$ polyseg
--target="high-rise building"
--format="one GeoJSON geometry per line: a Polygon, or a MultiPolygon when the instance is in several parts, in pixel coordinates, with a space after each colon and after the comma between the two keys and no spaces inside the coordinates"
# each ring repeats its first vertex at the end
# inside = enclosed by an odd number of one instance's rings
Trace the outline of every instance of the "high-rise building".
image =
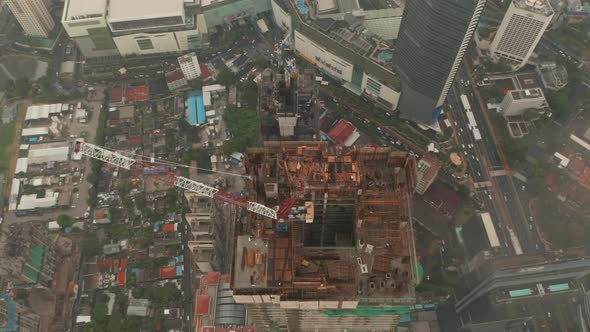
{"type": "Polygon", "coordinates": [[[434,121],[435,110],[443,104],[474,32],[487,0],[415,0],[407,2],[398,38],[397,65],[401,80],[401,95],[397,109],[401,112],[402,116],[418,123],[430,124],[434,121]]]}
{"type": "Polygon", "coordinates": [[[513,63],[517,69],[525,65],[552,19],[554,12],[548,0],[514,0],[510,5],[490,47],[490,51],[495,58],[504,60],[513,63]]]}
{"type": "Polygon", "coordinates": [[[55,24],[48,8],[48,2],[44,0],[7,0],[7,4],[26,34],[32,36],[48,37],[49,33],[53,30],[55,24]]]}
{"type": "Polygon", "coordinates": [[[418,162],[417,169],[417,184],[415,190],[416,193],[423,195],[436,178],[441,167],[441,163],[434,153],[428,153],[418,162]]]}
{"type": "Polygon", "coordinates": [[[197,56],[194,52],[178,57],[178,61],[181,69],[184,75],[187,80],[192,80],[197,78],[201,76],[201,71],[197,56]]]}
{"type": "Polygon", "coordinates": [[[114,42],[110,31],[107,24],[107,0],[66,0],[64,4],[64,8],[61,21],[63,26],[69,37],[73,39],[81,53],[87,58],[91,58],[113,56],[118,56],[119,52],[114,42]]]}

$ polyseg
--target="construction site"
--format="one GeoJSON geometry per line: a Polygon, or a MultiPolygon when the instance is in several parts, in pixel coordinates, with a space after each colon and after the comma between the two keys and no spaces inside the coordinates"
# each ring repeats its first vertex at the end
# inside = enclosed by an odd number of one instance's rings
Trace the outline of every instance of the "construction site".
{"type": "Polygon", "coordinates": [[[0,325],[0,331],[2,326],[11,326],[24,331],[52,331],[64,329],[64,322],[69,314],[69,299],[73,294],[74,267],[79,258],[79,250],[74,247],[71,239],[56,233],[51,233],[46,222],[26,222],[7,226],[0,236],[0,283],[0,296],[6,308],[5,316],[0,315],[0,320],[5,319],[5,325],[0,325]],[[30,317],[26,320],[17,320],[18,316],[26,313],[30,317]]]}
{"type": "Polygon", "coordinates": [[[247,305],[249,325],[268,327],[274,325],[291,330],[388,330],[396,326],[399,316],[394,315],[395,308],[415,304],[415,290],[418,280],[418,264],[415,252],[411,205],[412,193],[416,184],[416,163],[414,157],[404,152],[396,152],[384,147],[346,147],[329,145],[325,142],[294,141],[290,142],[266,142],[262,148],[250,148],[245,156],[244,164],[251,179],[250,188],[245,189],[250,199],[270,207],[278,206],[277,220],[250,213],[244,216],[236,229],[231,285],[236,302],[247,305]],[[390,310],[380,314],[374,310],[390,310]]]}
{"type": "Polygon", "coordinates": [[[316,77],[314,70],[306,69],[299,72],[281,68],[267,68],[260,74],[259,99],[261,122],[261,135],[265,141],[292,140],[317,140],[319,124],[320,107],[317,101],[321,77],[316,77]]]}

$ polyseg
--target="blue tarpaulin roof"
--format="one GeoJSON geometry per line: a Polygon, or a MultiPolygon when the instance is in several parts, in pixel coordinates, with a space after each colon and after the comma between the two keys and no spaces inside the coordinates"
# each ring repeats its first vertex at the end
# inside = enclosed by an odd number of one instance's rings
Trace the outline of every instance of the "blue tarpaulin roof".
{"type": "Polygon", "coordinates": [[[17,307],[15,302],[6,294],[5,294],[1,296],[2,301],[3,300],[7,303],[6,314],[6,323],[4,326],[0,327],[0,331],[4,332],[5,331],[16,331],[17,329],[17,307]]]}
{"type": "Polygon", "coordinates": [[[188,97],[187,120],[190,125],[194,125],[201,124],[206,122],[206,113],[203,96],[201,90],[194,90],[189,93],[188,97]]]}

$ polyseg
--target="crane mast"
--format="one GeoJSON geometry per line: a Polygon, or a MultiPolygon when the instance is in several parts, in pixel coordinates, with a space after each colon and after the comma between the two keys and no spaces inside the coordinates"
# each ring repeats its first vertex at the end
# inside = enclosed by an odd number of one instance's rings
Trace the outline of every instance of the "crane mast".
{"type": "MultiPolygon", "coordinates": [[[[278,219],[277,211],[266,206],[255,202],[250,201],[243,197],[237,195],[222,191],[216,188],[166,171],[159,170],[163,172],[155,175],[163,181],[180,188],[233,205],[272,219],[278,219]]],[[[149,168],[156,169],[154,166],[123,155],[117,152],[111,151],[93,144],[80,141],[76,141],[75,146],[75,152],[129,170],[135,164],[149,168]]]]}

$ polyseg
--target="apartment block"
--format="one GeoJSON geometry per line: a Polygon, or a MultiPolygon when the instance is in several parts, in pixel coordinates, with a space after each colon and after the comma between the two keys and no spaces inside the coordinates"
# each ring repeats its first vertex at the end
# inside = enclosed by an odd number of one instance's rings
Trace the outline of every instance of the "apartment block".
{"type": "Polygon", "coordinates": [[[491,45],[490,50],[493,57],[510,62],[517,68],[524,66],[528,61],[538,43],[554,16],[554,12],[548,0],[513,0],[508,9],[491,45]]]}
{"type": "Polygon", "coordinates": [[[441,167],[441,163],[435,154],[429,153],[424,156],[418,163],[417,168],[417,184],[415,190],[415,192],[421,195],[425,193],[436,178],[441,167]]]}
{"type": "Polygon", "coordinates": [[[201,71],[197,56],[194,52],[178,57],[178,61],[182,72],[187,80],[192,80],[197,78],[201,76],[201,71]]]}
{"type": "Polygon", "coordinates": [[[55,25],[54,21],[49,11],[49,3],[44,0],[7,0],[6,2],[11,11],[23,29],[25,34],[31,36],[48,37],[50,32],[52,31],[55,25]]]}

